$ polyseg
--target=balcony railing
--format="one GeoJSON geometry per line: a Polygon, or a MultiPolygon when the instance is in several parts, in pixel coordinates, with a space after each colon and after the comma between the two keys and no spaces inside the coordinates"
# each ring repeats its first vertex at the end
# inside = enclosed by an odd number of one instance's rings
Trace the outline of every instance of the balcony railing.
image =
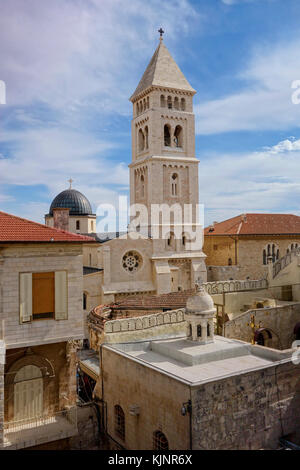
{"type": "Polygon", "coordinates": [[[29,447],[73,436],[77,434],[77,407],[72,407],[49,415],[25,419],[6,422],[4,424],[4,448],[22,448],[29,447]]]}

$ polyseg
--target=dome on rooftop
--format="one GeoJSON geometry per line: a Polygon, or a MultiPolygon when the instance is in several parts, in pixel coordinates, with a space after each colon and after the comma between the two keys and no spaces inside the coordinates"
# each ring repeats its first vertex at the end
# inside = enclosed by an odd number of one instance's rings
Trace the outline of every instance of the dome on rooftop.
{"type": "Polygon", "coordinates": [[[214,314],[216,310],[214,304],[212,297],[205,291],[203,287],[200,287],[196,294],[188,298],[186,304],[186,314],[197,315],[201,315],[214,314]]]}
{"type": "Polygon", "coordinates": [[[92,215],[92,208],[90,203],[88,199],[80,192],[74,189],[70,188],[70,189],[65,190],[60,193],[55,197],[50,206],[49,215],[53,216],[53,209],[60,208],[70,208],[69,216],[77,216],[92,215]]]}

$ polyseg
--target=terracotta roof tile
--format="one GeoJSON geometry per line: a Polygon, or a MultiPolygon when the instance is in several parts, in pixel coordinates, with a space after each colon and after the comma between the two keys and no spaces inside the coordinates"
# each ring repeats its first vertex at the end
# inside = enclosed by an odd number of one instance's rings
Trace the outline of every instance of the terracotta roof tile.
{"type": "Polygon", "coordinates": [[[242,214],[218,223],[216,223],[204,229],[204,236],[223,235],[267,235],[300,234],[300,217],[292,214],[263,214],[248,213],[246,214],[242,214]]]}
{"type": "Polygon", "coordinates": [[[44,225],[25,219],[0,211],[0,243],[15,242],[71,242],[78,243],[87,242],[95,243],[94,239],[90,237],[71,233],[66,231],[48,227],[44,225]]]}

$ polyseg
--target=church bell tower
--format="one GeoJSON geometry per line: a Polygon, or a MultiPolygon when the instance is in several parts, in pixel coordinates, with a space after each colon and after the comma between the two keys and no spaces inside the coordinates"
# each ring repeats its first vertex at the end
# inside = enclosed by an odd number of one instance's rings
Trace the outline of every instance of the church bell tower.
{"type": "MultiPolygon", "coordinates": [[[[130,99],[133,105],[132,134],[132,161],[130,165],[130,204],[142,204],[146,206],[150,217],[152,204],[166,204],[171,206],[177,203],[183,208],[188,204],[192,208],[193,216],[193,223],[196,223],[196,212],[199,199],[198,188],[198,160],[195,156],[195,118],[193,112],[193,97],[196,92],[191,86],[172,57],[164,43],[162,35],[163,31],[160,28],[160,38],[158,46],[135,91],[130,99]]],[[[171,290],[178,290],[191,287],[197,278],[206,279],[205,256],[200,248],[196,253],[186,249],[186,244],[188,237],[183,231],[178,236],[178,229],[174,235],[171,225],[170,233],[164,238],[153,240],[154,255],[152,259],[156,262],[156,266],[168,263],[169,268],[175,270],[180,262],[189,266],[189,280],[180,281],[180,272],[169,278],[175,282],[171,290]]],[[[148,231],[148,235],[153,238],[153,225],[148,231]]]]}

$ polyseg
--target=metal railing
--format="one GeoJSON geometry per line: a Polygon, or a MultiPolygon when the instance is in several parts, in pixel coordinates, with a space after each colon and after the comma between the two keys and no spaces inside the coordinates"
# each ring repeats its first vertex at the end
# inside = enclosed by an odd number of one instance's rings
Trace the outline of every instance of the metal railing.
{"type": "Polygon", "coordinates": [[[10,433],[21,431],[27,429],[32,429],[41,426],[62,422],[62,419],[69,421],[72,425],[77,426],[77,407],[75,406],[58,412],[57,412],[50,415],[46,415],[19,420],[11,421],[4,422],[4,430],[5,434],[10,433]]]}

